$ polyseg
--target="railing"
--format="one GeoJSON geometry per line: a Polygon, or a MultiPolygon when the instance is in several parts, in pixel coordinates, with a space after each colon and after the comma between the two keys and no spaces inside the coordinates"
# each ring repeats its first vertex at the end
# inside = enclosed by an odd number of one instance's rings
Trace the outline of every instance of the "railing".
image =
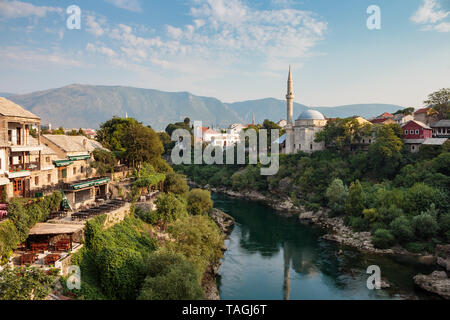
{"type": "Polygon", "coordinates": [[[38,162],[35,162],[31,163],[20,164],[12,165],[12,163],[9,167],[9,171],[10,173],[24,171],[36,171],[40,170],[40,163],[38,162]]]}

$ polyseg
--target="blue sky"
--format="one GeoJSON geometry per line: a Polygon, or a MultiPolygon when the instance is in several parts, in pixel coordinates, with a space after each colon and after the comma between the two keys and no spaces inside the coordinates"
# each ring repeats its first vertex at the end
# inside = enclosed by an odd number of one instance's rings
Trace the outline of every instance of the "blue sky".
{"type": "Polygon", "coordinates": [[[450,0],[173,0],[115,0],[73,1],[57,0],[23,1],[0,0],[0,71],[0,91],[22,93],[64,86],[73,83],[105,85],[122,85],[173,91],[188,91],[198,95],[212,96],[228,102],[271,97],[284,99],[288,66],[292,63],[296,101],[311,106],[331,106],[356,103],[392,103],[407,106],[420,107],[429,93],[450,85],[450,0]],[[69,30],[66,26],[66,7],[77,4],[81,9],[81,30],[69,30]],[[381,30],[369,30],[366,24],[368,7],[374,4],[381,8],[381,30]]]}

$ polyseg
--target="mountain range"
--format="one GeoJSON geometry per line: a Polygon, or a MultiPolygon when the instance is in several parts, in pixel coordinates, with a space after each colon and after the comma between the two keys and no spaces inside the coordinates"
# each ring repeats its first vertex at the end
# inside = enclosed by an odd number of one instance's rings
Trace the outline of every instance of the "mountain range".
{"type": "MultiPolygon", "coordinates": [[[[41,117],[43,126],[51,122],[53,127],[78,128],[97,128],[103,122],[115,116],[126,117],[133,117],[147,125],[151,125],[155,130],[164,130],[168,123],[181,121],[187,116],[192,120],[201,120],[205,126],[225,127],[234,123],[251,123],[253,113],[258,124],[267,119],[277,122],[286,117],[286,101],[271,98],[231,103],[224,103],[214,98],[197,96],[186,92],[167,92],[156,90],[117,86],[98,86],[73,84],[64,87],[20,95],[13,95],[0,93],[0,96],[4,96],[37,115],[41,117]]],[[[326,117],[346,117],[358,115],[368,118],[376,116],[384,112],[394,112],[404,107],[390,104],[358,104],[333,107],[322,107],[312,108],[321,111],[326,117]]],[[[294,117],[297,118],[300,113],[308,108],[305,105],[294,103],[294,117]]]]}

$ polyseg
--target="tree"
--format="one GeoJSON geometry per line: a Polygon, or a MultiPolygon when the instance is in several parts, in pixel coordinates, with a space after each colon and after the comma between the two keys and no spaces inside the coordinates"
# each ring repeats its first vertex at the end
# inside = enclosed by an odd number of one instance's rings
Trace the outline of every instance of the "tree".
{"type": "Polygon", "coordinates": [[[162,194],[156,201],[157,210],[161,221],[166,224],[173,222],[181,218],[186,215],[186,205],[173,194],[162,194]]]}
{"type": "Polygon", "coordinates": [[[189,190],[189,188],[187,184],[185,176],[182,175],[174,172],[173,172],[166,174],[166,178],[164,182],[164,191],[168,193],[171,193],[184,196],[189,190]]]}
{"type": "Polygon", "coordinates": [[[140,300],[197,300],[205,298],[201,283],[202,274],[193,264],[189,263],[185,257],[181,254],[163,250],[150,255],[146,265],[146,272],[147,276],[145,280],[138,298],[140,300]]]}
{"type": "Polygon", "coordinates": [[[130,165],[134,167],[140,167],[143,162],[148,162],[156,168],[161,167],[161,155],[165,151],[157,133],[152,129],[143,125],[143,124],[132,118],[123,119],[115,117],[101,125],[97,133],[97,140],[104,146],[116,154],[117,157],[130,165]]]}
{"type": "Polygon", "coordinates": [[[102,249],[96,258],[97,262],[96,264],[99,269],[99,275],[100,285],[104,293],[109,297],[114,299],[129,300],[136,299],[140,285],[144,279],[144,270],[143,259],[140,253],[132,249],[121,247],[110,247],[102,249]]]}
{"type": "Polygon", "coordinates": [[[163,182],[165,178],[165,174],[159,173],[157,173],[153,167],[153,166],[148,163],[144,162],[142,166],[138,173],[137,180],[132,184],[140,188],[150,188],[158,185],[163,182]]]}
{"type": "Polygon", "coordinates": [[[414,231],[411,225],[411,223],[409,219],[403,215],[394,220],[390,225],[391,231],[392,229],[392,233],[396,238],[399,242],[404,243],[411,241],[414,237],[414,231]]]}
{"type": "Polygon", "coordinates": [[[42,270],[35,268],[18,268],[14,269],[6,268],[0,271],[0,300],[43,300],[52,292],[51,284],[55,281],[55,277],[47,274],[42,270]]]}
{"type": "Polygon", "coordinates": [[[223,236],[219,229],[209,216],[189,216],[175,222],[173,225],[169,226],[168,230],[171,236],[175,241],[171,242],[167,244],[168,249],[172,251],[181,253],[192,263],[197,266],[201,273],[204,273],[208,266],[217,262],[223,257],[222,247],[223,245],[223,236]]]}
{"type": "Polygon", "coordinates": [[[432,93],[428,96],[428,100],[424,101],[425,104],[430,106],[431,105],[435,115],[439,119],[450,119],[450,88],[444,88],[432,93]]]}
{"type": "Polygon", "coordinates": [[[403,147],[403,142],[401,138],[401,128],[396,124],[394,125],[385,125],[377,128],[376,133],[376,141],[369,146],[369,152],[368,152],[370,163],[373,169],[373,172],[379,175],[388,177],[394,175],[398,170],[400,163],[400,159],[402,158],[401,151],[403,147]]]}
{"type": "Polygon", "coordinates": [[[194,215],[203,215],[209,213],[213,206],[213,202],[211,199],[211,194],[208,190],[196,189],[192,189],[189,193],[187,200],[187,209],[189,214],[194,215]]]}
{"type": "Polygon", "coordinates": [[[328,200],[328,205],[332,210],[334,214],[341,214],[345,212],[345,205],[348,193],[348,191],[342,180],[338,179],[334,179],[328,188],[326,192],[326,196],[328,200]]]}
{"type": "Polygon", "coordinates": [[[412,226],[414,230],[416,236],[424,240],[427,240],[432,237],[435,236],[439,229],[439,227],[437,223],[436,218],[431,215],[427,213],[423,213],[414,217],[412,220],[412,226]]]}
{"type": "Polygon", "coordinates": [[[362,213],[365,207],[365,194],[363,190],[362,186],[359,180],[356,180],[356,181],[352,183],[349,189],[348,196],[345,203],[345,209],[347,214],[354,216],[360,216],[362,213]]]}

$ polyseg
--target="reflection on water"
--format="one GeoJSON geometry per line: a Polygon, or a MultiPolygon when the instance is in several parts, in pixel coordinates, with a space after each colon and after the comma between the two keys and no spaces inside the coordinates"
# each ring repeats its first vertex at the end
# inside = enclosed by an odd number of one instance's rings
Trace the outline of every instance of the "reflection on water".
{"type": "Polygon", "coordinates": [[[284,299],[301,300],[320,299],[396,299],[407,297],[412,298],[431,298],[425,293],[415,288],[412,277],[418,273],[429,273],[433,270],[412,261],[404,261],[376,255],[366,255],[351,249],[341,248],[336,244],[322,239],[323,232],[318,228],[302,224],[297,219],[282,217],[273,212],[273,210],[259,203],[233,199],[218,195],[214,195],[215,206],[233,216],[237,221],[230,239],[226,241],[227,249],[220,271],[219,291],[222,299],[265,299],[269,300],[284,299]],[[380,265],[382,277],[388,279],[393,288],[388,290],[368,290],[366,285],[367,277],[366,270],[369,265],[380,265]]]}

